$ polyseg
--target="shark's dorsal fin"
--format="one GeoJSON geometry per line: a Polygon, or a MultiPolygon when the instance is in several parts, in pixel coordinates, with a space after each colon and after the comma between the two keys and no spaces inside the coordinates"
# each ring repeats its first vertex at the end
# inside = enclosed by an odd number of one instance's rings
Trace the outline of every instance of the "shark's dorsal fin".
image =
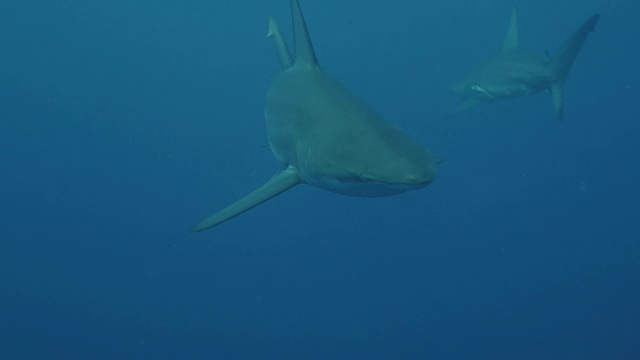
{"type": "Polygon", "coordinates": [[[507,33],[503,46],[502,50],[504,51],[513,50],[519,48],[518,22],[517,17],[517,8],[514,6],[511,16],[507,33]]]}
{"type": "Polygon", "coordinates": [[[306,25],[298,0],[291,0],[292,21],[294,33],[294,46],[295,54],[294,65],[301,65],[313,67],[317,66],[317,60],[307,29],[306,25]]]}

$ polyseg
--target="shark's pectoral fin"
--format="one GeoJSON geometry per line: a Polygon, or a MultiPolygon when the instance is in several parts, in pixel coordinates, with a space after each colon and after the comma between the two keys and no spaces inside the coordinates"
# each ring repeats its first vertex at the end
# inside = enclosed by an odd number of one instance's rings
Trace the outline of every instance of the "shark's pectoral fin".
{"type": "Polygon", "coordinates": [[[469,98],[460,106],[455,110],[448,115],[450,116],[454,116],[464,112],[467,111],[467,110],[480,102],[478,99],[474,98],[469,98]]]}
{"type": "Polygon", "coordinates": [[[229,206],[214,214],[207,218],[197,225],[190,230],[196,232],[208,229],[241,214],[289,189],[294,186],[301,183],[299,172],[294,168],[290,166],[285,169],[280,171],[264,184],[255,190],[229,206]]]}
{"type": "Polygon", "coordinates": [[[553,82],[550,88],[554,110],[558,120],[562,120],[563,114],[563,104],[562,83],[560,82],[553,82]]]}

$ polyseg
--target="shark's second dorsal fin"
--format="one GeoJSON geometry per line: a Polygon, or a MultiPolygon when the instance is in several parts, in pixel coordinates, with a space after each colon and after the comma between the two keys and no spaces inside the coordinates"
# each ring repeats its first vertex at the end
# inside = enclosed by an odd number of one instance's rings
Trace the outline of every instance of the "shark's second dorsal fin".
{"type": "Polygon", "coordinates": [[[513,50],[519,48],[518,22],[517,17],[517,9],[515,6],[512,11],[512,12],[508,29],[505,41],[502,50],[504,51],[513,50]]]}
{"type": "Polygon", "coordinates": [[[317,66],[317,60],[307,29],[301,9],[297,0],[291,0],[291,7],[294,36],[294,46],[295,54],[294,65],[304,65],[313,67],[317,66]]]}
{"type": "Polygon", "coordinates": [[[278,25],[274,18],[270,17],[269,20],[269,28],[267,36],[273,39],[280,63],[282,68],[286,69],[290,68],[293,64],[290,53],[283,38],[278,25]]]}

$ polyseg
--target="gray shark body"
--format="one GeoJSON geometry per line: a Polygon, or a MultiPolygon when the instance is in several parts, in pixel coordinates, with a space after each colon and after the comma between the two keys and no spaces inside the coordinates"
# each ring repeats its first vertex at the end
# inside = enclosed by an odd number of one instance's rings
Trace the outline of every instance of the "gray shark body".
{"type": "Polygon", "coordinates": [[[266,127],[271,150],[283,167],[269,181],[239,200],[209,217],[194,227],[192,231],[201,231],[217,225],[246,211],[299,184],[308,184],[340,194],[364,197],[376,197],[394,195],[410,190],[424,187],[434,180],[436,173],[436,160],[423,146],[396,127],[382,118],[319,67],[299,5],[297,0],[290,0],[294,30],[295,56],[291,56],[274,20],[270,18],[268,35],[273,39],[283,71],[276,76],[267,92],[265,110],[266,127]]]}
{"type": "Polygon", "coordinates": [[[551,92],[555,112],[558,119],[563,119],[563,109],[562,88],[574,61],[581,49],[589,33],[593,32],[599,18],[598,14],[592,16],[567,40],[556,57],[552,60],[549,56],[536,54],[522,49],[519,43],[517,17],[516,9],[513,9],[506,39],[501,50],[479,65],[452,87],[453,91],[461,97],[464,103],[456,112],[460,112],[478,103],[495,101],[534,94],[546,90],[551,92]]]}

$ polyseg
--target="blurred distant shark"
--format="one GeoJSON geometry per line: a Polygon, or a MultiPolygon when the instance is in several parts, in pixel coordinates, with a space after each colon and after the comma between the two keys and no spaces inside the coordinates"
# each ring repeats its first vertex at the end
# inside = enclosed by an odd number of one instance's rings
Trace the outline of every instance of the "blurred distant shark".
{"type": "Polygon", "coordinates": [[[490,102],[508,98],[518,97],[532,94],[545,90],[549,90],[551,94],[556,117],[561,120],[563,116],[563,101],[562,88],[574,61],[589,34],[594,31],[599,18],[599,14],[595,14],[582,24],[578,30],[568,39],[556,57],[552,59],[547,55],[537,55],[521,49],[518,34],[517,11],[514,7],[511,17],[506,38],[501,50],[492,57],[482,63],[478,66],[464,78],[452,87],[452,91],[459,95],[465,103],[454,112],[459,113],[480,102],[490,102]]]}
{"type": "Polygon", "coordinates": [[[294,33],[295,57],[291,56],[275,21],[270,19],[268,36],[273,39],[283,71],[274,79],[266,95],[265,115],[268,138],[272,152],[282,165],[282,169],[263,185],[239,200],[209,217],[193,227],[191,231],[200,231],[213,227],[246,211],[299,184],[308,184],[337,193],[362,197],[377,197],[394,195],[410,190],[423,188],[433,181],[436,175],[436,159],[423,146],[377,114],[319,67],[298,1],[290,0],[294,33]]]}

